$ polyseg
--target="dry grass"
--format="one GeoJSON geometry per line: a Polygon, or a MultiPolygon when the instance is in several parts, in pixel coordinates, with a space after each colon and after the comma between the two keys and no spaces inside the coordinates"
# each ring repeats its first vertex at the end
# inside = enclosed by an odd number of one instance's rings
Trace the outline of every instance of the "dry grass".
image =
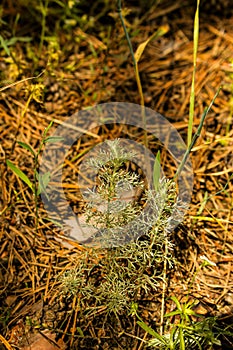
{"type": "MultiPolygon", "coordinates": [[[[33,163],[28,152],[15,143],[15,138],[29,144],[37,150],[44,129],[54,119],[53,129],[76,111],[98,103],[117,101],[139,103],[131,60],[119,20],[114,19],[109,38],[105,28],[83,31],[78,26],[72,29],[70,34],[59,32],[58,40],[60,45],[54,52],[44,47],[36,70],[32,58],[30,61],[26,44],[19,42],[11,49],[20,64],[20,69],[5,54],[0,57],[0,68],[2,72],[2,86],[44,71],[40,78],[34,80],[46,86],[42,103],[32,102],[22,118],[27,99],[26,89],[35,81],[26,81],[1,91],[0,117],[1,144],[0,148],[1,166],[1,211],[0,253],[1,313],[0,320],[3,342],[7,349],[17,349],[22,340],[26,345],[32,331],[38,325],[57,331],[58,336],[67,342],[68,348],[91,349],[143,349],[143,342],[136,337],[144,337],[133,318],[112,319],[104,317],[105,307],[94,308],[91,304],[87,312],[80,310],[81,301],[76,297],[71,301],[64,300],[59,293],[59,283],[56,277],[69,269],[78,266],[80,260],[85,258],[88,266],[97,265],[102,257],[96,252],[75,243],[73,250],[65,248],[53,236],[48,239],[47,235],[58,235],[56,228],[50,223],[39,222],[39,229],[35,231],[35,209],[31,191],[6,167],[5,159],[9,159],[33,178],[33,163]],[[77,325],[84,331],[85,338],[77,337],[77,325]]],[[[175,252],[178,262],[175,269],[169,271],[167,295],[175,295],[180,299],[189,294],[200,301],[198,306],[203,314],[215,315],[232,323],[233,301],[232,297],[233,277],[233,195],[232,175],[233,167],[232,115],[233,83],[233,34],[232,13],[225,16],[208,13],[203,10],[201,15],[198,60],[195,115],[194,126],[198,125],[203,109],[209,104],[221,84],[222,89],[207,119],[200,139],[191,154],[195,178],[193,197],[189,212],[183,224],[174,233],[175,252]],[[200,256],[204,254],[217,265],[199,270],[200,256]],[[196,277],[190,293],[188,289],[195,273],[196,277]]],[[[166,1],[161,3],[158,11],[151,7],[138,24],[131,16],[132,31],[140,28],[139,34],[131,39],[135,47],[144,40],[162,23],[168,23],[171,29],[165,36],[149,44],[139,66],[141,73],[146,105],[166,116],[186,140],[187,130],[189,97],[192,73],[192,41],[193,11],[182,5],[183,1],[172,2],[166,1]]],[[[149,323],[158,322],[161,299],[161,290],[139,303],[142,318],[149,323]]],[[[75,151],[80,152],[89,148],[91,143],[102,141],[105,137],[116,138],[125,131],[116,126],[111,130],[94,130],[98,138],[84,138],[75,151]]],[[[14,7],[5,5],[8,20],[15,17],[14,7]]],[[[19,23],[19,30],[23,33],[29,30],[28,24],[19,23]]],[[[165,166],[171,176],[175,170],[169,166],[169,159],[165,159],[165,166]]],[[[46,214],[40,202],[39,208],[40,218],[45,218],[46,214]]],[[[173,306],[169,300],[165,306],[169,312],[173,306]]],[[[140,140],[144,136],[137,131],[136,139],[140,140]]],[[[69,192],[71,201],[74,195],[71,188],[69,192]]],[[[137,14],[138,7],[132,7],[137,14]]],[[[129,130],[133,135],[136,130],[129,130]]]]}

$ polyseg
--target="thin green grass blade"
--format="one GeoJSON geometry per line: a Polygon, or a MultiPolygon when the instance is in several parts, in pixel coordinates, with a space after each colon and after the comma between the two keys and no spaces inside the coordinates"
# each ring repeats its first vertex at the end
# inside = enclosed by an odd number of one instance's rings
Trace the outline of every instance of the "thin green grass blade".
{"type": "Polygon", "coordinates": [[[179,337],[178,335],[180,342],[180,350],[185,350],[185,343],[183,330],[181,327],[179,330],[179,337]]]}
{"type": "Polygon", "coordinates": [[[159,187],[160,171],[160,163],[161,165],[160,158],[160,151],[158,151],[156,157],[155,162],[154,160],[153,173],[153,182],[155,190],[158,191],[159,187]]]}
{"type": "Polygon", "coordinates": [[[24,172],[23,172],[10,161],[8,160],[6,160],[7,165],[21,180],[27,184],[30,189],[34,191],[34,188],[32,183],[24,172]]]}
{"type": "Polygon", "coordinates": [[[191,140],[191,142],[188,147],[178,168],[175,175],[174,174],[173,180],[177,178],[182,170],[189,155],[192,149],[201,133],[202,128],[206,117],[211,108],[221,89],[221,87],[220,86],[216,93],[208,107],[205,108],[203,114],[202,114],[200,123],[196,132],[191,140]]]}
{"type": "Polygon", "coordinates": [[[51,218],[47,217],[43,219],[53,223],[54,224],[62,228],[63,226],[61,223],[51,218]]]}
{"type": "Polygon", "coordinates": [[[194,114],[195,100],[195,78],[196,72],[197,52],[198,48],[199,32],[199,6],[200,0],[197,0],[197,5],[194,22],[194,30],[193,41],[194,39],[193,48],[193,71],[191,88],[190,101],[189,113],[188,132],[188,146],[191,144],[194,114]]]}
{"type": "Polygon", "coordinates": [[[59,136],[51,136],[47,137],[44,141],[44,143],[51,143],[60,142],[64,141],[64,138],[59,136]]]}
{"type": "Polygon", "coordinates": [[[181,312],[178,310],[176,310],[165,314],[164,317],[172,317],[178,315],[180,315],[181,312]]]}
{"type": "Polygon", "coordinates": [[[182,308],[180,303],[176,297],[174,296],[173,295],[170,299],[175,303],[178,310],[182,311],[182,308]]]}
{"type": "Polygon", "coordinates": [[[160,27],[159,27],[157,31],[151,35],[148,39],[139,45],[134,55],[135,57],[136,62],[138,63],[148,43],[153,40],[156,39],[161,36],[165,35],[169,30],[169,26],[168,25],[164,25],[160,27]]]}
{"type": "Polygon", "coordinates": [[[43,137],[45,137],[52,126],[54,122],[53,119],[45,129],[43,133],[43,137]]]}
{"type": "Polygon", "coordinates": [[[9,49],[6,43],[6,42],[2,36],[0,34],[0,43],[2,47],[5,51],[8,56],[11,57],[11,54],[9,49]]]}
{"type": "Polygon", "coordinates": [[[30,151],[30,152],[35,158],[35,153],[31,147],[30,145],[20,141],[17,141],[18,144],[25,149],[29,151],[30,151]]]}
{"type": "Polygon", "coordinates": [[[146,325],[143,321],[137,321],[137,324],[145,331],[160,341],[160,342],[165,344],[164,338],[156,332],[150,327],[146,325]]]}

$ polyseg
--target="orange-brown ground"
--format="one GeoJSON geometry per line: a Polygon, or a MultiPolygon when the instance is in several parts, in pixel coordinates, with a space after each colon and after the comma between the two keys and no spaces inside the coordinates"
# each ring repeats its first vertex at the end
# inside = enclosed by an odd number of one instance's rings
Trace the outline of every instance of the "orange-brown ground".
{"type": "MultiPolygon", "coordinates": [[[[79,110],[99,103],[118,101],[140,103],[131,58],[114,2],[108,1],[97,1],[90,6],[88,2],[81,1],[79,13],[66,12],[55,0],[49,7],[45,28],[45,39],[41,39],[42,14],[39,5],[34,6],[28,1],[20,0],[15,5],[13,1],[3,1],[2,9],[1,36],[6,45],[1,47],[0,67],[1,75],[0,125],[1,137],[1,191],[0,272],[0,330],[2,345],[0,349],[30,349],[41,349],[69,348],[80,349],[143,349],[143,343],[139,338],[149,339],[147,335],[137,326],[134,317],[106,318],[102,309],[95,310],[81,320],[76,301],[64,303],[56,290],[56,274],[76,265],[80,256],[86,252],[86,248],[77,245],[71,250],[64,247],[54,239],[46,239],[47,234],[55,234],[56,230],[52,224],[39,224],[39,229],[35,231],[35,209],[32,192],[6,165],[7,158],[26,173],[28,177],[33,178],[33,162],[29,152],[15,143],[16,139],[27,143],[37,150],[44,130],[53,119],[52,130],[68,117],[79,110]],[[27,106],[32,84],[41,83],[43,92],[27,106]],[[48,329],[46,335],[54,341],[44,345],[44,328],[48,329]],[[77,325],[84,332],[85,338],[77,335],[77,325]],[[42,72],[41,76],[24,82],[25,78],[38,76],[42,72]],[[32,333],[37,335],[37,344],[32,333]],[[67,19],[74,20],[70,25],[67,19]]],[[[228,324],[232,324],[233,298],[233,244],[233,201],[232,188],[233,152],[232,106],[233,100],[233,13],[229,7],[216,8],[203,4],[200,15],[200,34],[196,78],[196,99],[194,125],[195,132],[203,110],[212,100],[218,88],[222,88],[206,120],[199,139],[191,154],[195,178],[193,196],[189,211],[184,222],[174,233],[175,254],[177,259],[176,267],[168,272],[168,285],[165,296],[175,295],[181,301],[188,294],[200,302],[196,309],[205,315],[215,315],[228,324]],[[199,270],[202,254],[217,265],[199,270]]],[[[195,8],[190,5],[191,1],[166,1],[148,6],[142,1],[125,1],[125,6],[131,10],[126,17],[134,49],[145,40],[161,25],[169,25],[169,32],[148,45],[140,62],[139,67],[146,105],[164,115],[178,130],[186,142],[193,57],[192,31],[195,8]]],[[[161,289],[158,294],[149,296],[139,307],[144,321],[153,326],[158,322],[161,305],[161,289]]],[[[119,127],[111,130],[111,138],[119,137],[119,127]]],[[[46,215],[39,200],[39,213],[41,218],[46,215]]],[[[173,306],[170,301],[166,301],[165,310],[170,311],[173,306]]],[[[225,339],[225,348],[233,348],[232,342],[225,339]]],[[[80,145],[80,151],[90,146],[88,142],[80,145]]],[[[95,258],[90,251],[90,260],[95,258]]]]}

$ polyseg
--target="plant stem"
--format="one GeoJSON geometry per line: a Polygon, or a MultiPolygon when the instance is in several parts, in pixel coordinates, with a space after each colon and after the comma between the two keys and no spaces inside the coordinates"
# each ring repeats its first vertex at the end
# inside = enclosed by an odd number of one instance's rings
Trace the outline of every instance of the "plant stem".
{"type": "Polygon", "coordinates": [[[163,273],[163,283],[162,294],[161,309],[160,326],[160,333],[162,336],[163,332],[163,324],[164,320],[165,304],[165,298],[167,286],[166,282],[167,266],[167,262],[168,248],[167,239],[166,237],[165,246],[164,262],[163,273]]]}

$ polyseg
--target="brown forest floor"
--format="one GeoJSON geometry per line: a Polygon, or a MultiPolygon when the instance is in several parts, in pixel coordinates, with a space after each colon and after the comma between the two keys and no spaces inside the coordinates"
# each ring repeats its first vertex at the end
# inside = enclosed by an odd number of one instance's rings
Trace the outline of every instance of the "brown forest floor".
{"type": "MultiPolygon", "coordinates": [[[[39,224],[38,233],[35,229],[35,211],[32,193],[6,166],[5,160],[9,159],[33,179],[33,163],[28,152],[15,143],[15,139],[26,142],[37,150],[44,129],[54,120],[52,131],[64,120],[78,110],[100,103],[119,101],[123,102],[140,103],[135,81],[134,72],[125,37],[113,2],[96,1],[95,6],[82,1],[80,6],[83,20],[72,27],[65,24],[64,16],[58,4],[51,6],[45,29],[46,38],[40,49],[41,25],[41,14],[36,16],[38,9],[32,7],[28,1],[19,0],[16,5],[11,1],[3,1],[2,27],[1,34],[4,39],[14,37],[32,37],[28,43],[19,39],[9,47],[11,57],[1,48],[0,66],[1,76],[0,118],[1,143],[1,190],[0,273],[0,333],[6,349],[30,349],[26,345],[33,335],[44,329],[35,325],[47,324],[49,337],[55,328],[60,348],[66,343],[68,348],[81,349],[140,349],[144,346],[138,337],[146,338],[133,319],[116,323],[110,318],[106,319],[96,312],[84,321],[77,322],[78,314],[72,309],[72,305],[64,305],[54,290],[56,273],[74,265],[86,249],[78,245],[71,249],[65,248],[53,238],[46,239],[46,234],[57,231],[51,225],[39,224]],[[38,101],[32,101],[26,110],[28,91],[34,83],[42,83],[45,91],[38,101]],[[85,339],[73,337],[75,321],[85,333],[85,339]],[[41,76],[4,89],[8,85],[22,79],[37,75],[43,71],[41,76]],[[14,22],[18,12],[20,16],[18,23],[14,22]]],[[[219,10],[204,4],[200,16],[200,34],[196,80],[196,99],[194,129],[198,126],[202,112],[211,101],[221,84],[222,88],[206,120],[200,137],[191,154],[194,172],[194,191],[189,211],[182,225],[174,232],[175,254],[178,262],[175,268],[168,271],[168,281],[167,296],[175,295],[180,300],[187,295],[189,286],[195,273],[196,277],[190,294],[199,300],[198,311],[206,315],[215,315],[230,324],[233,316],[233,244],[233,186],[230,180],[233,168],[233,131],[232,124],[233,102],[233,12],[226,6],[219,10]],[[199,270],[201,254],[206,256],[217,265],[199,270]]],[[[186,142],[192,67],[192,41],[193,21],[195,8],[190,6],[191,1],[172,1],[164,0],[157,6],[138,5],[137,1],[126,2],[131,11],[127,18],[134,48],[147,39],[160,25],[169,24],[169,32],[147,46],[139,65],[146,106],[164,115],[175,126],[186,142]]],[[[150,296],[150,302],[139,304],[144,321],[150,324],[157,321],[161,302],[161,295],[159,291],[157,296],[150,296]]],[[[110,137],[119,137],[119,130],[113,129],[110,137]]],[[[166,312],[171,310],[171,302],[166,302],[166,312]]],[[[39,210],[41,216],[45,215],[41,202],[39,210]]],[[[85,150],[85,144],[80,146],[80,150],[85,150]]],[[[42,349],[51,349],[40,344],[42,349]]],[[[52,350],[57,348],[50,344],[52,350]]]]}

